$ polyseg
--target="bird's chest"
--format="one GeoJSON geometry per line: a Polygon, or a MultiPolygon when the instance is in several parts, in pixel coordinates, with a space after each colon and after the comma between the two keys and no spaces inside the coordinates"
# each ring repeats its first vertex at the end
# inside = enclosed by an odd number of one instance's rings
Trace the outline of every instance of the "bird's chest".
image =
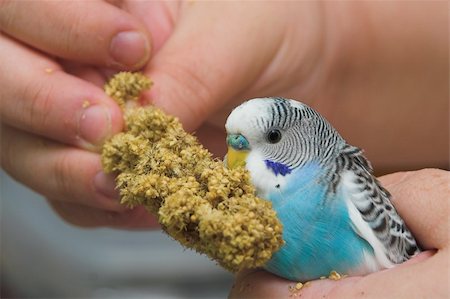
{"type": "Polygon", "coordinates": [[[316,252],[321,251],[321,247],[330,248],[338,247],[344,240],[349,231],[353,237],[353,231],[351,228],[347,207],[344,200],[341,196],[327,194],[327,187],[322,184],[317,180],[313,180],[297,190],[281,190],[277,193],[269,196],[280,220],[283,223],[286,243],[294,243],[296,248],[305,251],[310,248],[314,248],[316,252]]]}
{"type": "Polygon", "coordinates": [[[345,272],[356,263],[358,263],[363,252],[361,240],[353,230],[344,199],[338,194],[329,194],[327,186],[321,181],[319,176],[315,175],[308,178],[294,178],[298,183],[290,181],[285,189],[268,195],[268,199],[272,201],[278,217],[283,225],[283,237],[285,244],[273,257],[266,267],[269,271],[294,280],[308,280],[328,275],[333,270],[345,272]]]}

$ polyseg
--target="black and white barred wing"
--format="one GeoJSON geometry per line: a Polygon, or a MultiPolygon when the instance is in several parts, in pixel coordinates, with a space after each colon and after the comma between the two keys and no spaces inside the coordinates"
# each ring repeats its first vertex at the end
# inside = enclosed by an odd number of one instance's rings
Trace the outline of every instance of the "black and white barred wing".
{"type": "Polygon", "coordinates": [[[372,168],[360,149],[352,146],[347,146],[344,151],[339,157],[337,162],[340,166],[340,184],[348,205],[350,218],[356,232],[370,244],[375,252],[375,256],[379,265],[385,268],[389,268],[396,264],[401,263],[411,258],[420,251],[414,238],[396,211],[390,200],[391,195],[387,190],[382,187],[376,178],[372,175],[372,168]]]}

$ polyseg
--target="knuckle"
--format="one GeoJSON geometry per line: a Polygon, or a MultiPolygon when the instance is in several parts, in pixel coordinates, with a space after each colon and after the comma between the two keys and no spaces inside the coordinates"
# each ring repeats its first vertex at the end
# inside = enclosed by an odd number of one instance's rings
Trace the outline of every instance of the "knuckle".
{"type": "Polygon", "coordinates": [[[43,127],[48,123],[53,104],[53,100],[52,95],[53,94],[51,85],[46,85],[41,82],[37,80],[24,85],[22,98],[29,103],[22,105],[22,113],[16,113],[22,118],[21,122],[27,124],[32,127],[36,128],[43,127]]]}
{"type": "Polygon", "coordinates": [[[53,171],[53,180],[55,193],[59,194],[62,197],[72,197],[75,195],[74,184],[76,181],[73,177],[72,171],[74,166],[72,165],[73,161],[72,156],[65,152],[60,154],[60,156],[56,159],[55,159],[53,171]]]}
{"type": "MultiPolygon", "coordinates": [[[[73,2],[69,4],[72,5],[72,9],[63,9],[64,14],[63,18],[66,20],[70,20],[70,22],[60,22],[61,26],[58,30],[63,34],[58,35],[61,36],[60,45],[62,51],[66,53],[73,52],[73,45],[81,42],[80,40],[83,36],[81,31],[86,15],[79,13],[81,11],[76,7],[79,3],[73,2]]],[[[65,6],[70,3],[64,3],[65,6]]]]}
{"type": "Polygon", "coordinates": [[[17,6],[17,1],[9,0],[0,0],[0,29],[5,30],[7,30],[13,27],[16,14],[17,6]]]}

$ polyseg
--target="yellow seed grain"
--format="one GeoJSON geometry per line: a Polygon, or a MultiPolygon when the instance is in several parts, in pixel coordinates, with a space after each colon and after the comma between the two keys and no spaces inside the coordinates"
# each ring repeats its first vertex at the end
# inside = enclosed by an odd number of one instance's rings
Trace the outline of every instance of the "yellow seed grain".
{"type": "Polygon", "coordinates": [[[105,92],[116,100],[124,110],[126,131],[116,135],[105,143],[102,153],[102,164],[106,172],[118,172],[117,185],[121,195],[121,202],[131,207],[143,205],[151,212],[155,214],[166,232],[185,246],[206,254],[227,269],[234,272],[247,268],[259,267],[265,264],[284,243],[282,236],[282,226],[268,201],[256,197],[248,172],[243,167],[233,170],[224,169],[223,162],[216,159],[201,145],[195,137],[186,133],[177,119],[152,106],[144,107],[129,105],[129,101],[135,101],[139,98],[141,91],[150,87],[151,81],[140,73],[119,73],[105,85],[105,92]]]}
{"type": "Polygon", "coordinates": [[[88,100],[84,100],[86,101],[83,101],[82,106],[82,108],[86,108],[90,106],[91,104],[88,100]]]}

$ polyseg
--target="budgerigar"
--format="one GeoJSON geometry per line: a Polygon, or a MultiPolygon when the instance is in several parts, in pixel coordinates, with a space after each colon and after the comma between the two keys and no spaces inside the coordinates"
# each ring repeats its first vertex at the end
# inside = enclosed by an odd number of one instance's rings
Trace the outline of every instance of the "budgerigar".
{"type": "Polygon", "coordinates": [[[283,238],[286,244],[273,255],[264,268],[273,273],[288,279],[298,281],[307,281],[328,275],[332,271],[350,275],[362,275],[393,266],[409,259],[420,251],[413,236],[397,213],[390,201],[390,193],[384,189],[373,175],[371,165],[359,148],[349,145],[330,124],[317,112],[306,105],[296,101],[280,98],[265,98],[250,100],[235,108],[229,116],[226,123],[228,151],[225,162],[231,168],[243,164],[249,171],[258,196],[271,201],[283,226],[283,238]]]}

